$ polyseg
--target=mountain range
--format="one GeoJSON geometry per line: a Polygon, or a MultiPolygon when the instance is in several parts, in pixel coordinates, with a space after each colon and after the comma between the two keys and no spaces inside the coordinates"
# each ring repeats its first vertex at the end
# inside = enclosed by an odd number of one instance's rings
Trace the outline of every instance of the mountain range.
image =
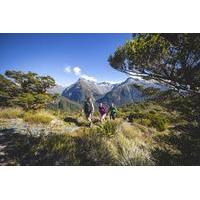
{"type": "Polygon", "coordinates": [[[73,101],[75,101],[81,103],[84,101],[87,96],[91,96],[94,100],[97,100],[101,98],[110,91],[111,91],[114,86],[114,85],[111,84],[106,82],[98,83],[84,79],[85,78],[80,78],[77,82],[68,87],[63,91],[62,96],[63,96],[73,101]]]}
{"type": "Polygon", "coordinates": [[[87,80],[83,78],[78,79],[78,81],[71,85],[65,88],[61,86],[57,86],[52,89],[51,89],[50,93],[58,93],[60,94],[67,99],[77,102],[81,104],[85,99],[87,96],[91,96],[96,103],[105,102],[103,103],[109,104],[113,103],[118,106],[125,104],[130,103],[141,101],[149,97],[148,96],[145,92],[148,89],[152,88],[158,90],[165,90],[168,88],[167,87],[161,84],[156,81],[150,80],[145,80],[140,78],[130,77],[128,79],[121,83],[117,84],[112,84],[107,82],[103,82],[99,83],[87,80]]]}

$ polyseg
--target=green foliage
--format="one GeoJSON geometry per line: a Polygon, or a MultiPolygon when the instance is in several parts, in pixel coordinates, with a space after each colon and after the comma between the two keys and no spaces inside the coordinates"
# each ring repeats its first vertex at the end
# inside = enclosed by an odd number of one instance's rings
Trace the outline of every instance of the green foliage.
{"type": "Polygon", "coordinates": [[[121,112],[124,112],[126,117],[124,118],[128,119],[128,121],[132,123],[135,122],[139,123],[145,126],[152,127],[156,128],[158,131],[164,131],[166,128],[168,120],[171,116],[166,113],[161,106],[156,105],[151,102],[147,102],[143,103],[139,103],[127,105],[121,108],[120,107],[121,112]]]}
{"type": "Polygon", "coordinates": [[[145,78],[152,78],[164,82],[173,86],[174,88],[188,90],[188,84],[193,91],[198,91],[200,86],[200,70],[199,66],[200,50],[200,34],[187,34],[180,33],[176,34],[133,34],[133,40],[126,42],[124,46],[118,48],[108,59],[110,64],[113,68],[125,73],[132,74],[130,73],[134,72],[145,78]]]}
{"type": "Polygon", "coordinates": [[[32,111],[30,111],[25,113],[23,118],[26,122],[39,124],[40,123],[45,124],[49,124],[55,117],[50,113],[46,111],[42,110],[40,111],[36,111],[38,112],[32,111]]]}
{"type": "Polygon", "coordinates": [[[154,127],[159,131],[164,131],[166,128],[166,119],[158,115],[152,115],[151,119],[148,120],[152,120],[151,121],[150,125],[153,127],[154,127]]]}
{"type": "Polygon", "coordinates": [[[10,100],[18,95],[19,91],[19,87],[14,83],[10,80],[6,78],[2,75],[0,73],[0,106],[11,106],[12,104],[10,100]]]}
{"type": "Polygon", "coordinates": [[[47,89],[48,89],[53,86],[55,86],[55,81],[52,77],[48,76],[40,76],[35,73],[32,72],[24,73],[20,71],[13,71],[7,70],[5,73],[5,75],[15,83],[20,86],[20,90],[24,93],[42,93],[40,94],[46,93],[47,89]]]}
{"type": "Polygon", "coordinates": [[[117,120],[113,121],[107,121],[102,124],[101,127],[97,128],[97,132],[103,133],[104,135],[108,136],[112,136],[116,134],[119,127],[121,123],[121,121],[117,120]]]}
{"type": "Polygon", "coordinates": [[[48,102],[52,101],[52,95],[48,94],[47,95],[47,90],[51,87],[55,86],[55,82],[54,79],[49,76],[39,76],[35,73],[30,72],[26,73],[24,73],[20,71],[9,71],[9,70],[5,72],[5,76],[1,75],[0,78],[0,106],[20,106],[27,110],[32,109],[38,109],[44,107],[48,102]]]}

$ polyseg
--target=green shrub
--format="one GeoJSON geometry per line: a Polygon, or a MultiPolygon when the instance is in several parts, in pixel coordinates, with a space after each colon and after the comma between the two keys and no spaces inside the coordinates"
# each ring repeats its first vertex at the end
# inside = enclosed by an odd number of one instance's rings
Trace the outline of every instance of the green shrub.
{"type": "MultiPolygon", "coordinates": [[[[145,117],[147,124],[147,126],[156,128],[157,131],[164,131],[166,128],[167,123],[167,119],[166,115],[159,113],[161,114],[158,114],[154,112],[149,111],[151,112],[147,113],[146,113],[145,117]]],[[[144,125],[146,125],[145,123],[144,125]]]]}
{"type": "Polygon", "coordinates": [[[22,117],[24,113],[22,109],[20,108],[0,108],[0,118],[7,119],[11,119],[18,118],[22,117]]]}
{"type": "Polygon", "coordinates": [[[149,113],[152,114],[156,114],[156,111],[154,110],[150,110],[149,113]]]}
{"type": "Polygon", "coordinates": [[[145,119],[147,118],[143,119],[142,119],[141,123],[142,125],[150,127],[152,124],[151,120],[149,119],[145,119]]]}
{"type": "Polygon", "coordinates": [[[121,121],[117,120],[113,121],[107,121],[104,123],[103,124],[100,128],[97,128],[97,132],[99,132],[105,134],[107,136],[111,136],[115,135],[121,123],[121,121]]]}
{"type": "Polygon", "coordinates": [[[158,130],[159,131],[164,131],[166,128],[166,120],[160,116],[156,115],[151,119],[151,126],[152,126],[158,130]]]}
{"type": "Polygon", "coordinates": [[[33,112],[35,111],[26,112],[24,115],[24,121],[31,123],[36,123],[36,124],[38,123],[47,124],[51,122],[55,117],[50,113],[46,111],[40,110],[42,111],[33,112]]]}
{"type": "Polygon", "coordinates": [[[167,120],[167,116],[166,116],[163,114],[158,114],[154,111],[152,110],[146,113],[144,112],[136,113],[132,113],[128,116],[129,122],[136,122],[142,124],[142,125],[156,128],[159,131],[164,131],[166,128],[167,120]]]}
{"type": "Polygon", "coordinates": [[[135,121],[135,119],[140,119],[140,120],[142,124],[142,119],[146,118],[145,117],[145,114],[140,112],[136,113],[131,113],[128,117],[129,122],[131,122],[131,123],[135,121]]]}

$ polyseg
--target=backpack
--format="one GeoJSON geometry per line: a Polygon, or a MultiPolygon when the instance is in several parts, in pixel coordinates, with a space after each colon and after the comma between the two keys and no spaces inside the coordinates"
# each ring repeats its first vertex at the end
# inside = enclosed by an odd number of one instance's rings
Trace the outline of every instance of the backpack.
{"type": "Polygon", "coordinates": [[[87,113],[91,113],[92,111],[92,107],[90,102],[86,101],[85,100],[84,107],[84,112],[87,113]]]}
{"type": "Polygon", "coordinates": [[[112,106],[111,105],[110,110],[111,114],[116,114],[117,112],[116,108],[112,106]]]}

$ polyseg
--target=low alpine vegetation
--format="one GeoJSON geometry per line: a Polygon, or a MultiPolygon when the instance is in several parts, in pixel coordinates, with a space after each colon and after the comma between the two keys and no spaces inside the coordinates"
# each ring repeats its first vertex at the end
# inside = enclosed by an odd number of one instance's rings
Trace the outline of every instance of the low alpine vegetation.
{"type": "Polygon", "coordinates": [[[12,119],[19,118],[23,117],[24,112],[21,108],[17,107],[19,108],[15,108],[9,107],[11,108],[0,108],[0,118],[3,119],[12,119]]]}
{"type": "Polygon", "coordinates": [[[49,112],[42,110],[40,111],[33,111],[27,112],[25,113],[23,118],[24,120],[25,121],[29,123],[34,123],[38,124],[40,123],[45,124],[49,124],[55,117],[54,115],[49,112]]]}

